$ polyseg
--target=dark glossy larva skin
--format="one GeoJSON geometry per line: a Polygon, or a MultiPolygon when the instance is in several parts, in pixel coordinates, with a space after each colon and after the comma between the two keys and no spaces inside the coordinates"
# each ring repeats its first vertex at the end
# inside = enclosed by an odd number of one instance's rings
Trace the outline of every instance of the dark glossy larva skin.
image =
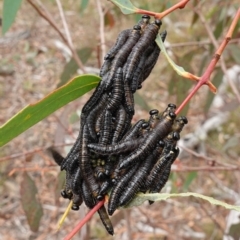
{"type": "Polygon", "coordinates": [[[98,210],[98,213],[102,222],[106,229],[108,233],[112,235],[114,234],[114,230],[111,222],[108,215],[104,205],[98,210]]]}
{"type": "Polygon", "coordinates": [[[102,95],[104,91],[105,86],[103,82],[104,81],[100,81],[100,82],[97,87],[93,94],[90,98],[86,103],[82,109],[81,120],[81,125],[83,126],[85,124],[86,118],[94,107],[96,106],[102,95]]]}
{"type": "Polygon", "coordinates": [[[90,191],[89,190],[88,183],[87,185],[86,181],[83,181],[81,186],[82,188],[81,190],[83,199],[86,206],[91,209],[92,208],[94,207],[96,203],[95,200],[92,195],[90,191]]]}
{"type": "Polygon", "coordinates": [[[86,124],[87,124],[90,136],[93,142],[97,142],[97,135],[95,127],[96,121],[100,115],[107,103],[108,98],[107,94],[103,94],[100,100],[99,101],[98,105],[96,105],[90,113],[87,118],[87,120],[86,124]]]}
{"type": "Polygon", "coordinates": [[[162,150],[164,146],[164,142],[162,141],[161,141],[154,150],[153,153],[146,158],[145,161],[141,162],[141,163],[138,170],[135,174],[134,173],[129,181],[129,183],[126,187],[123,193],[120,197],[119,205],[122,206],[126,205],[127,203],[133,199],[135,195],[139,190],[143,183],[143,181],[146,175],[148,175],[154,163],[159,157],[161,154],[162,150]]]}
{"type": "Polygon", "coordinates": [[[81,131],[80,131],[75,143],[74,144],[70,151],[64,159],[61,164],[61,171],[64,170],[66,170],[67,166],[73,162],[76,162],[74,161],[78,160],[79,156],[80,142],[81,135],[81,131]]]}
{"type": "MultiPolygon", "coordinates": [[[[162,175],[158,175],[158,178],[155,179],[154,184],[149,187],[149,192],[152,193],[156,193],[160,192],[165,185],[170,175],[171,170],[171,166],[176,159],[179,154],[179,148],[174,147],[176,148],[171,149],[173,150],[168,154],[172,154],[170,156],[170,158],[167,162],[166,166],[163,170],[161,174],[162,175]]],[[[152,202],[154,201],[149,201],[150,204],[154,203],[152,202]]]]}
{"type": "Polygon", "coordinates": [[[180,133],[181,132],[183,128],[188,122],[187,118],[185,116],[181,116],[177,118],[176,119],[172,127],[172,131],[176,131],[180,133]]]}
{"type": "Polygon", "coordinates": [[[149,174],[146,181],[145,186],[147,189],[151,188],[152,184],[155,182],[159,175],[160,177],[162,173],[163,173],[166,167],[169,163],[171,160],[173,153],[167,153],[169,154],[162,155],[158,161],[157,161],[152,169],[149,174]]]}
{"type": "MultiPolygon", "coordinates": [[[[143,83],[142,82],[142,76],[144,73],[146,69],[145,70],[145,65],[147,60],[154,50],[155,43],[153,43],[148,46],[144,53],[141,57],[133,74],[132,80],[131,83],[131,89],[133,93],[138,89],[139,84],[143,83]]],[[[125,69],[127,69],[127,65],[125,63],[125,69]]]]}
{"type": "Polygon", "coordinates": [[[104,166],[96,166],[94,169],[94,175],[96,179],[102,181],[106,179],[105,168],[104,166]]]}
{"type": "Polygon", "coordinates": [[[61,166],[62,162],[63,162],[64,158],[57,150],[52,147],[49,147],[47,150],[52,156],[55,162],[60,166],[61,166]]]}
{"type": "Polygon", "coordinates": [[[139,25],[141,27],[142,31],[144,31],[146,27],[150,22],[150,16],[148,15],[142,15],[142,16],[141,20],[136,24],[139,25]]]}
{"type": "Polygon", "coordinates": [[[102,79],[102,84],[103,84],[105,89],[109,89],[109,88],[112,84],[112,83],[114,76],[115,73],[119,67],[123,67],[128,56],[132,49],[132,48],[136,43],[140,37],[141,35],[141,27],[137,25],[135,25],[131,33],[126,42],[120,49],[113,60],[109,71],[108,74],[105,74],[102,79]]]}
{"type": "Polygon", "coordinates": [[[159,112],[159,111],[155,109],[151,109],[153,110],[150,110],[149,115],[150,113],[150,117],[148,123],[149,123],[149,127],[152,129],[154,129],[159,121],[160,121],[159,112]]]}
{"type": "Polygon", "coordinates": [[[127,141],[131,139],[135,139],[139,137],[139,133],[141,128],[142,128],[142,124],[146,121],[143,119],[139,120],[134,126],[132,126],[130,130],[125,134],[120,142],[121,143],[125,141],[127,141]]]}
{"type": "Polygon", "coordinates": [[[124,191],[126,185],[129,181],[129,180],[136,171],[137,171],[139,164],[135,164],[125,175],[121,177],[121,178],[117,183],[112,189],[109,200],[108,205],[108,211],[109,215],[112,215],[119,205],[119,200],[121,195],[124,191]]]}
{"type": "Polygon", "coordinates": [[[116,122],[111,143],[113,144],[118,142],[125,133],[125,127],[127,119],[127,114],[125,110],[121,104],[116,114],[116,122]]]}
{"type": "Polygon", "coordinates": [[[80,155],[79,164],[81,172],[83,179],[86,183],[90,191],[90,192],[94,198],[97,197],[99,189],[99,185],[95,177],[94,176],[93,171],[91,167],[91,164],[89,151],[87,146],[89,141],[89,134],[87,126],[86,125],[83,127],[82,134],[81,142],[80,155]]]}
{"type": "Polygon", "coordinates": [[[143,34],[139,40],[135,45],[131,52],[131,53],[128,58],[126,64],[126,68],[124,78],[124,82],[126,81],[131,82],[131,80],[139,62],[140,62],[141,57],[144,53],[148,47],[155,39],[157,35],[161,25],[162,24],[160,20],[155,20],[155,22],[146,26],[145,30],[143,34]]]}
{"type": "Polygon", "coordinates": [[[80,194],[81,190],[82,178],[81,172],[79,167],[78,167],[74,169],[74,172],[70,173],[72,177],[71,182],[71,188],[73,193],[76,194],[80,194]]]}
{"type": "Polygon", "coordinates": [[[99,115],[97,117],[95,125],[95,130],[98,136],[99,136],[99,133],[101,129],[101,127],[103,123],[104,116],[106,111],[106,109],[102,109],[104,110],[100,111],[99,115]]]}
{"type": "Polygon", "coordinates": [[[103,125],[99,133],[100,133],[99,144],[101,144],[105,145],[110,143],[112,135],[111,123],[112,121],[112,113],[108,110],[106,110],[104,115],[103,124],[103,125]]]}
{"type": "Polygon", "coordinates": [[[107,110],[108,110],[112,113],[114,113],[119,107],[120,106],[123,99],[123,92],[124,94],[123,87],[123,72],[122,68],[118,68],[115,75],[114,76],[113,88],[111,92],[111,95],[108,101],[107,106],[107,110]]]}
{"type": "Polygon", "coordinates": [[[105,196],[112,186],[112,185],[111,181],[107,180],[103,182],[100,188],[99,193],[100,196],[105,196]]]}
{"type": "Polygon", "coordinates": [[[135,162],[145,158],[148,154],[152,152],[152,151],[156,145],[160,140],[165,138],[166,136],[171,130],[172,125],[174,120],[176,116],[174,112],[169,112],[169,114],[158,123],[155,129],[155,131],[150,132],[141,145],[134,151],[124,159],[123,160],[119,168],[122,169],[127,168],[133,164],[135,162]]]}
{"type": "MultiPolygon", "coordinates": [[[[118,51],[122,48],[131,34],[132,30],[133,29],[125,29],[127,30],[123,30],[118,36],[115,44],[114,45],[109,51],[106,55],[104,59],[107,60],[112,60],[115,56],[118,51]]],[[[139,21],[137,25],[140,26],[142,31],[144,30],[147,25],[148,25],[150,20],[150,16],[146,15],[143,15],[141,20],[139,21]]],[[[102,76],[101,74],[100,76],[102,76]]]]}
{"type": "MultiPolygon", "coordinates": [[[[148,56],[148,58],[146,58],[145,66],[141,81],[138,83],[141,85],[143,81],[147,80],[146,79],[150,74],[158,59],[160,53],[160,49],[156,43],[154,43],[154,49],[151,55],[148,56]]],[[[163,42],[165,41],[167,34],[167,32],[165,31],[160,34],[163,42]]]]}
{"type": "Polygon", "coordinates": [[[135,150],[143,141],[143,139],[134,139],[125,142],[117,143],[113,145],[108,145],[92,144],[88,144],[88,147],[93,151],[96,153],[103,155],[113,155],[126,153],[135,150]]]}
{"type": "Polygon", "coordinates": [[[111,59],[113,59],[118,51],[122,48],[128,39],[132,32],[132,29],[127,29],[120,32],[120,34],[118,36],[115,44],[109,51],[106,55],[104,59],[106,60],[111,59]]]}
{"type": "Polygon", "coordinates": [[[72,202],[73,200],[72,210],[76,211],[80,209],[79,208],[83,202],[82,194],[73,194],[73,197],[72,202]]]}
{"type": "Polygon", "coordinates": [[[126,81],[124,81],[124,92],[125,96],[124,101],[125,99],[124,103],[126,111],[130,114],[134,115],[135,112],[134,107],[134,98],[133,93],[131,89],[131,83],[126,81]]]}

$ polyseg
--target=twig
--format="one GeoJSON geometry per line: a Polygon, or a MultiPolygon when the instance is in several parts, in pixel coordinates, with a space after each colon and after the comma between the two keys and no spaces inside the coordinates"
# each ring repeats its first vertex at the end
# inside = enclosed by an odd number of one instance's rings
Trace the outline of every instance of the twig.
{"type": "Polygon", "coordinates": [[[106,48],[104,32],[104,15],[101,4],[101,1],[97,0],[96,1],[96,3],[99,15],[99,22],[100,20],[99,25],[100,23],[99,28],[100,40],[101,54],[102,58],[101,56],[101,62],[103,62],[105,54],[106,54],[106,48]]]}
{"type": "MultiPolygon", "coordinates": [[[[196,46],[202,46],[211,44],[213,43],[209,40],[204,40],[206,41],[196,41],[188,42],[176,43],[172,43],[167,46],[165,46],[166,49],[173,48],[183,47],[196,46]]],[[[240,43],[240,38],[234,38],[236,39],[232,39],[229,43],[229,44],[236,43],[240,43]]]]}
{"type": "Polygon", "coordinates": [[[214,167],[210,166],[196,167],[176,167],[175,169],[174,165],[175,166],[174,164],[171,170],[171,171],[176,172],[180,172],[197,171],[211,171],[209,172],[214,171],[240,171],[240,167],[237,166],[233,167],[214,167]]]}
{"type": "Polygon", "coordinates": [[[66,20],[63,10],[62,5],[60,0],[56,0],[56,4],[57,3],[60,15],[60,16],[62,20],[63,25],[65,32],[68,42],[69,45],[73,48],[72,38],[71,37],[68,26],[66,20]]]}
{"type": "Polygon", "coordinates": [[[74,59],[78,65],[81,70],[85,73],[85,70],[83,65],[75,49],[72,48],[69,44],[67,39],[66,38],[59,29],[52,18],[49,16],[32,1],[34,0],[27,0],[32,7],[37,11],[39,15],[45,19],[57,32],[60,36],[66,45],[68,46],[72,53],[72,55],[74,59]]]}
{"type": "Polygon", "coordinates": [[[154,12],[141,9],[137,9],[136,12],[136,13],[141,14],[145,14],[155,17],[153,18],[161,19],[169,14],[179,8],[180,9],[184,8],[185,6],[190,0],[183,0],[178,3],[174,5],[168,9],[160,13],[156,13],[154,12]]]}
{"type": "Polygon", "coordinates": [[[65,240],[69,240],[83,227],[85,223],[89,221],[94,214],[94,213],[98,211],[99,208],[103,206],[105,200],[103,200],[99,202],[93,207],[95,208],[92,208],[84,218],[84,219],[81,220],[74,228],[64,239],[65,240]]]}
{"type": "Polygon", "coordinates": [[[56,167],[55,163],[54,165],[45,167],[45,168],[37,166],[36,167],[22,168],[15,168],[11,170],[8,174],[8,176],[12,176],[15,172],[24,172],[28,171],[27,172],[31,171],[44,172],[52,171],[53,170],[49,167],[54,167],[54,168],[56,167]]]}
{"type": "MultiPolygon", "coordinates": [[[[13,155],[6,156],[2,158],[0,158],[0,162],[2,162],[12,159],[10,160],[24,156],[32,155],[32,154],[43,151],[46,151],[48,147],[40,147],[42,148],[37,148],[33,150],[19,153],[11,154],[13,155]]],[[[54,147],[59,147],[72,145],[75,143],[63,143],[59,144],[51,145],[54,147]]]]}
{"type": "MultiPolygon", "coordinates": [[[[203,15],[199,10],[195,9],[194,10],[198,15],[206,30],[211,41],[216,49],[219,49],[219,45],[218,42],[215,37],[208,23],[205,19],[203,15]]],[[[240,102],[240,95],[235,84],[232,80],[228,75],[226,65],[223,56],[220,58],[220,62],[221,68],[233,92],[236,96],[239,102],[240,102]]],[[[225,40],[228,42],[229,42],[231,38],[231,37],[228,39],[225,40]]]]}
{"type": "Polygon", "coordinates": [[[178,114],[179,114],[184,107],[191,99],[203,84],[204,84],[208,81],[209,81],[211,75],[216,65],[219,60],[222,53],[225,48],[230,40],[232,36],[233,31],[236,26],[237,22],[240,17],[240,9],[239,9],[233,20],[231,24],[228,32],[225,38],[222,43],[217,50],[213,58],[209,64],[206,70],[200,79],[197,84],[186,98],[181,104],[178,108],[175,113],[178,114]]]}
{"type": "Polygon", "coordinates": [[[191,149],[184,146],[179,147],[182,148],[182,149],[196,157],[201,158],[212,164],[215,164],[216,163],[220,165],[220,166],[231,167],[236,167],[233,165],[231,165],[223,163],[220,161],[216,160],[216,159],[205,156],[202,154],[200,154],[195,151],[191,150],[191,149]]]}

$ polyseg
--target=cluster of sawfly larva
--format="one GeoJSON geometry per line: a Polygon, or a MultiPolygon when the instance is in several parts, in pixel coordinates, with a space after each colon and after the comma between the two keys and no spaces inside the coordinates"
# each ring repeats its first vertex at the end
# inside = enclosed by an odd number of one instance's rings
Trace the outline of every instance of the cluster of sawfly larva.
{"type": "MultiPolygon", "coordinates": [[[[78,210],[83,201],[91,209],[109,193],[108,210],[103,206],[97,211],[108,233],[113,234],[114,232],[109,216],[113,214],[116,209],[129,203],[139,191],[154,193],[160,192],[168,179],[172,164],[178,155],[179,149],[175,146],[180,138],[180,133],[187,121],[186,117],[176,117],[175,112],[176,108],[175,104],[168,104],[167,108],[161,113],[155,109],[150,111],[150,116],[148,120],[140,120],[132,126],[131,121],[134,114],[134,100],[133,95],[137,89],[141,88],[143,82],[149,75],[157,61],[160,51],[155,41],[161,25],[161,20],[156,20],[150,24],[150,16],[144,15],[137,25],[120,33],[115,44],[106,55],[104,63],[100,71],[101,80],[94,93],[82,109],[79,135],[73,147],[64,159],[56,150],[50,149],[53,157],[62,170],[66,170],[66,184],[60,195],[73,201],[72,210],[78,210]]],[[[166,37],[166,30],[160,34],[163,41],[166,37]]]]}

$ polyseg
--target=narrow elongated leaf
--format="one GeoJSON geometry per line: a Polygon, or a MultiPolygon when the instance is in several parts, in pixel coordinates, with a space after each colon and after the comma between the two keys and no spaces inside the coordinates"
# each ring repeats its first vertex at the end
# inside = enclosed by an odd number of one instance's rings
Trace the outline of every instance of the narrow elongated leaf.
{"type": "Polygon", "coordinates": [[[26,172],[23,175],[23,180],[21,184],[21,191],[20,189],[21,195],[21,202],[25,213],[27,218],[28,223],[32,231],[36,232],[38,230],[41,218],[43,215],[43,211],[42,207],[40,203],[36,198],[37,190],[36,186],[34,182],[26,172]]]}
{"type": "Polygon", "coordinates": [[[5,34],[11,26],[15,19],[17,12],[21,5],[22,0],[4,0],[3,3],[3,13],[2,29],[2,33],[5,34]]]}
{"type": "Polygon", "coordinates": [[[99,82],[100,78],[95,75],[82,75],[73,79],[69,82],[63,86],[57,89],[38,102],[29,105],[23,109],[14,116],[0,128],[0,146],[2,146],[40,121],[58,109],[81,96],[95,87],[99,82]]]}
{"type": "MultiPolygon", "coordinates": [[[[167,53],[167,52],[161,38],[159,34],[158,33],[156,40],[155,40],[159,47],[160,47],[161,51],[165,56],[170,65],[171,65],[178,75],[182,76],[186,78],[194,81],[198,81],[200,79],[199,77],[192,74],[184,70],[184,68],[175,64],[173,60],[171,59],[167,53]]],[[[214,93],[216,93],[216,88],[210,81],[206,82],[206,83],[211,91],[214,93]]]]}
{"type": "Polygon", "coordinates": [[[129,14],[136,13],[138,9],[138,8],[135,7],[130,0],[109,0],[119,7],[123,14],[129,14]]]}
{"type": "Polygon", "coordinates": [[[235,210],[239,212],[240,212],[240,206],[231,205],[213,198],[201,194],[190,192],[186,192],[188,193],[171,193],[173,194],[166,193],[162,193],[146,194],[140,193],[134,198],[132,202],[125,207],[129,207],[138,206],[144,203],[146,200],[157,201],[167,200],[168,198],[179,197],[187,197],[191,196],[203,199],[214,205],[225,207],[226,209],[235,210]]]}

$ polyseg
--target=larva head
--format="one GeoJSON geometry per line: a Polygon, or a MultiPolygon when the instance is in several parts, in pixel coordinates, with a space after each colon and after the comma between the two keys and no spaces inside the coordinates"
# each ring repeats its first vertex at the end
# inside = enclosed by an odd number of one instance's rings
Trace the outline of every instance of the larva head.
{"type": "Polygon", "coordinates": [[[156,115],[160,112],[156,109],[153,109],[149,111],[149,113],[152,117],[152,115],[156,115]]]}
{"type": "Polygon", "coordinates": [[[155,23],[154,21],[155,25],[157,25],[160,29],[161,24],[162,26],[162,21],[159,19],[155,19],[155,23]]]}
{"type": "Polygon", "coordinates": [[[182,117],[178,117],[174,122],[172,129],[174,131],[181,132],[185,124],[189,123],[188,122],[187,118],[184,116],[180,116],[182,117]]]}
{"type": "Polygon", "coordinates": [[[141,30],[141,26],[137,25],[134,25],[133,30],[140,31],[141,30]]]}
{"type": "Polygon", "coordinates": [[[77,211],[79,210],[79,206],[78,205],[73,203],[72,207],[71,208],[72,210],[77,211]]]}

